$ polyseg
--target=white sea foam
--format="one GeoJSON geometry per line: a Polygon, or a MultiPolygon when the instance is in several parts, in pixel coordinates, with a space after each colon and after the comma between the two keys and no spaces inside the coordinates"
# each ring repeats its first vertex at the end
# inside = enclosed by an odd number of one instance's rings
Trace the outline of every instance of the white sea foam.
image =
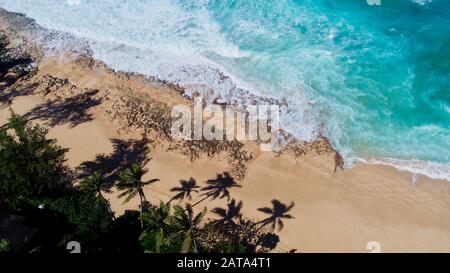
{"type": "MultiPolygon", "coordinates": [[[[218,99],[231,104],[253,104],[264,96],[277,99],[287,98],[290,107],[283,110],[281,117],[283,127],[302,140],[313,140],[322,132],[332,140],[344,139],[344,133],[336,116],[329,110],[330,106],[342,116],[356,121],[358,105],[341,105],[336,98],[328,97],[326,104],[323,97],[315,97],[313,92],[304,83],[305,90],[298,90],[299,81],[308,80],[308,75],[298,75],[298,71],[290,71],[291,67],[287,67],[281,78],[284,91],[281,98],[274,92],[272,86],[267,86],[261,81],[241,76],[241,71],[235,70],[234,64],[245,58],[253,58],[264,61],[265,56],[261,54],[255,56],[251,51],[242,50],[222,33],[220,28],[198,1],[190,3],[201,7],[193,11],[187,12],[169,0],[147,1],[136,1],[134,5],[127,5],[122,2],[111,4],[105,0],[84,0],[78,5],[70,5],[52,0],[35,1],[31,0],[0,0],[0,6],[16,11],[26,13],[44,27],[61,31],[42,38],[48,47],[65,49],[70,48],[81,50],[88,46],[92,51],[93,57],[103,61],[112,68],[117,70],[140,73],[177,83],[186,88],[188,96],[195,92],[202,92],[211,101],[218,99]],[[47,5],[60,5],[43,12],[41,7],[47,5]],[[295,83],[292,79],[292,75],[298,76],[295,83]],[[84,15],[91,20],[82,20],[84,15]],[[224,60],[223,62],[213,61],[217,59],[224,60]],[[71,34],[75,35],[79,39],[74,39],[71,34]],[[319,121],[328,121],[325,125],[319,121]]],[[[326,81],[319,81],[319,77],[328,77],[339,82],[346,81],[345,77],[332,67],[336,57],[332,51],[325,48],[311,48],[305,47],[296,52],[306,62],[298,62],[299,65],[326,64],[326,66],[294,67],[300,71],[309,70],[324,90],[331,89],[326,81]]],[[[417,174],[450,181],[450,165],[416,160],[387,159],[356,159],[367,164],[384,164],[417,174]]],[[[248,21],[240,21],[239,26],[242,30],[268,35],[274,39],[278,37],[257,23],[248,21]]],[[[352,151],[341,149],[348,166],[353,162],[352,151]]],[[[414,128],[427,134],[431,131],[436,133],[436,128],[428,126],[414,128]]],[[[335,29],[324,36],[331,41],[336,37],[335,29]]],[[[350,96],[359,96],[356,92],[350,96]]],[[[335,145],[341,148],[346,145],[335,145]]]]}
{"type": "Polygon", "coordinates": [[[427,161],[417,160],[403,160],[391,158],[368,158],[370,159],[355,158],[353,162],[361,162],[367,164],[387,165],[398,169],[402,171],[410,172],[413,176],[413,179],[417,179],[417,175],[423,175],[435,179],[445,180],[450,181],[450,163],[436,163],[427,161]]]}

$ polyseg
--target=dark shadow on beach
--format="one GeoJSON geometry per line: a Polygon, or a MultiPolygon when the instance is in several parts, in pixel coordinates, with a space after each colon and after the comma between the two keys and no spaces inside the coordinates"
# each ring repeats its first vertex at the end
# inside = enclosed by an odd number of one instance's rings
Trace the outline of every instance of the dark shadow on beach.
{"type": "Polygon", "coordinates": [[[235,180],[227,171],[222,174],[217,174],[217,177],[215,179],[211,179],[205,182],[207,185],[200,190],[204,193],[200,194],[205,197],[192,205],[195,206],[209,198],[213,200],[227,198],[228,202],[231,198],[229,190],[232,188],[240,188],[241,186],[235,180]]]}
{"type": "Polygon", "coordinates": [[[234,198],[227,205],[227,206],[226,210],[225,208],[217,207],[210,211],[219,217],[219,219],[215,221],[217,225],[218,224],[235,224],[239,223],[242,219],[243,216],[241,211],[243,206],[243,202],[241,201],[237,202],[234,198]]]}
{"type": "Polygon", "coordinates": [[[287,205],[275,199],[271,201],[272,205],[272,208],[268,207],[259,208],[258,211],[262,212],[269,215],[267,218],[259,222],[258,224],[261,224],[261,228],[265,226],[270,226],[273,232],[278,226],[278,231],[282,230],[284,226],[283,220],[288,219],[293,219],[294,217],[287,213],[295,206],[294,201],[287,205]]]}
{"type": "Polygon", "coordinates": [[[20,93],[16,90],[11,90],[6,93],[6,89],[11,86],[23,77],[27,75],[31,72],[35,70],[32,65],[33,60],[28,56],[19,50],[12,48],[8,48],[9,42],[7,37],[2,33],[0,33],[0,102],[6,102],[10,103],[13,97],[18,95],[20,93]]]}
{"type": "Polygon", "coordinates": [[[192,193],[199,193],[199,190],[200,186],[198,186],[196,180],[192,177],[188,180],[182,180],[180,181],[180,185],[179,187],[175,187],[170,190],[172,192],[177,192],[177,194],[168,201],[168,204],[172,202],[173,201],[177,200],[181,201],[186,200],[192,201],[192,193]]]}
{"type": "Polygon", "coordinates": [[[280,241],[280,236],[274,233],[267,233],[263,235],[259,238],[259,240],[258,245],[261,247],[259,251],[257,252],[266,252],[275,249],[280,241]]]}
{"type": "Polygon", "coordinates": [[[209,221],[202,229],[201,239],[206,241],[225,252],[226,253],[238,253],[242,250],[241,247],[247,252],[254,253],[256,252],[263,253],[269,252],[275,249],[280,241],[280,237],[272,231],[270,231],[269,223],[268,219],[259,222],[246,218],[242,211],[243,205],[243,201],[232,199],[225,208],[217,207],[210,211],[217,216],[216,220],[209,221]],[[232,244],[224,244],[223,243],[229,241],[235,242],[232,244]],[[222,244],[218,246],[213,242],[222,242],[222,244]]]}
{"type": "Polygon", "coordinates": [[[115,183],[114,182],[119,180],[118,173],[130,167],[133,163],[137,163],[141,166],[146,165],[151,159],[147,157],[150,150],[149,145],[149,140],[144,136],[139,140],[130,140],[112,139],[113,148],[113,152],[107,155],[105,154],[97,155],[95,160],[81,163],[77,169],[78,173],[78,177],[82,179],[91,175],[98,170],[102,174],[107,183],[111,186],[115,183]]]}
{"type": "Polygon", "coordinates": [[[0,95],[0,103],[7,103],[8,105],[12,103],[12,101],[15,97],[31,95],[34,91],[39,85],[39,84],[40,83],[36,82],[25,86],[21,86],[12,88],[7,92],[2,92],[0,95]]]}
{"type": "Polygon", "coordinates": [[[27,57],[13,56],[4,56],[9,54],[1,54],[0,67],[0,80],[2,88],[6,88],[14,84],[18,80],[29,73],[31,69],[30,66],[33,60],[27,57]]]}
{"type": "Polygon", "coordinates": [[[69,98],[53,100],[39,105],[34,108],[24,116],[29,120],[40,119],[45,121],[47,126],[54,126],[66,124],[69,124],[71,128],[75,127],[78,125],[92,120],[92,114],[88,111],[101,103],[101,99],[95,98],[95,96],[98,92],[98,90],[91,90],[85,93],[81,94],[69,98]]]}

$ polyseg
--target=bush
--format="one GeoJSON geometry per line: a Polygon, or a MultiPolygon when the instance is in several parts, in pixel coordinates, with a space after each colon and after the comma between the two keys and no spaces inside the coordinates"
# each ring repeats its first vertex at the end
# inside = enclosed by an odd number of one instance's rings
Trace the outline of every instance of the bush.
{"type": "Polygon", "coordinates": [[[64,180],[67,169],[65,165],[65,156],[66,150],[57,145],[55,140],[46,138],[48,131],[37,125],[33,126],[29,125],[27,121],[21,117],[13,113],[10,118],[8,124],[0,128],[0,199],[14,206],[18,204],[22,201],[51,195],[56,189],[61,188],[64,184],[64,180]]]}

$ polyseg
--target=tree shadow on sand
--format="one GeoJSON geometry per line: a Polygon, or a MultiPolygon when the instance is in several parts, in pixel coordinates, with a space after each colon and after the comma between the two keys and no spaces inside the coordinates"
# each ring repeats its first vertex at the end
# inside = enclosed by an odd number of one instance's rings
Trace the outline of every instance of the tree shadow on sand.
{"type": "Polygon", "coordinates": [[[273,200],[271,201],[272,205],[272,208],[266,207],[260,208],[257,210],[270,215],[269,217],[259,222],[258,224],[261,224],[261,228],[265,226],[270,225],[273,232],[278,226],[278,231],[282,230],[284,226],[284,224],[283,220],[286,219],[293,219],[294,217],[287,213],[295,206],[294,202],[291,202],[291,204],[287,206],[287,205],[282,203],[278,200],[273,200]]]}
{"type": "Polygon", "coordinates": [[[266,252],[275,249],[280,241],[280,239],[279,235],[272,233],[266,233],[259,238],[258,245],[262,248],[257,252],[266,252]]]}
{"type": "Polygon", "coordinates": [[[40,119],[46,121],[46,125],[51,126],[63,125],[68,123],[72,129],[78,125],[92,120],[92,114],[88,111],[101,103],[101,99],[95,98],[95,96],[98,92],[98,90],[90,90],[88,92],[64,99],[53,100],[39,105],[34,108],[24,116],[29,120],[40,119]]]}
{"type": "Polygon", "coordinates": [[[237,202],[235,201],[237,200],[233,199],[228,204],[226,209],[219,207],[215,208],[210,211],[220,217],[220,219],[216,220],[216,224],[235,224],[241,221],[241,220],[243,216],[241,212],[243,206],[243,202],[241,201],[237,202]]]}
{"type": "MultiPolygon", "coordinates": [[[[36,82],[34,83],[25,85],[17,86],[13,87],[15,88],[10,88],[7,92],[3,89],[1,93],[0,94],[0,103],[1,103],[9,105],[11,104],[14,98],[21,96],[27,96],[32,94],[39,85],[39,84],[40,83],[36,82]]],[[[2,81],[0,78],[0,82],[2,81]]],[[[2,89],[1,86],[0,89],[2,89]]]]}
{"type": "Polygon", "coordinates": [[[219,219],[206,223],[198,234],[200,243],[206,252],[221,253],[262,253],[269,252],[275,249],[280,241],[279,235],[268,231],[269,227],[259,225],[259,223],[245,217],[241,212],[244,202],[233,199],[228,203],[227,208],[214,208],[211,212],[219,216],[219,219]]]}
{"type": "MultiPolygon", "coordinates": [[[[14,48],[8,48],[9,42],[6,36],[0,33],[0,90],[4,91],[8,87],[12,85],[21,78],[25,76],[33,70],[32,64],[33,60],[26,54],[14,48]]],[[[9,101],[9,98],[2,96],[5,94],[0,94],[0,101],[9,101]]]]}
{"type": "Polygon", "coordinates": [[[220,199],[227,198],[227,201],[230,201],[230,194],[229,189],[234,188],[241,187],[227,171],[222,174],[218,174],[216,178],[206,181],[206,186],[200,190],[204,192],[201,196],[206,196],[192,206],[195,206],[207,199],[211,198],[214,200],[218,198],[220,199]]]}
{"type": "Polygon", "coordinates": [[[24,76],[22,74],[26,74],[25,69],[27,66],[31,64],[32,60],[31,58],[25,57],[12,57],[0,62],[0,80],[6,85],[3,87],[7,87],[13,84],[22,76],[24,76]],[[14,76],[8,74],[12,70],[14,70],[14,76]],[[24,70],[22,73],[21,72],[21,70],[24,70]]]}
{"type": "Polygon", "coordinates": [[[82,179],[91,175],[96,171],[100,171],[107,184],[111,186],[120,178],[118,176],[120,171],[130,168],[133,163],[136,163],[142,166],[146,165],[151,159],[147,157],[150,150],[149,145],[149,140],[143,136],[141,140],[130,140],[112,139],[113,148],[113,152],[107,155],[103,154],[97,155],[95,160],[81,163],[77,170],[79,174],[78,177],[82,179]]]}
{"type": "Polygon", "coordinates": [[[179,187],[175,187],[170,190],[172,192],[178,192],[169,202],[168,200],[168,204],[175,200],[179,200],[181,201],[186,199],[190,201],[191,199],[192,201],[192,192],[198,193],[200,191],[196,190],[200,188],[197,184],[196,180],[193,178],[188,179],[190,180],[182,180],[180,181],[180,185],[179,187]]]}

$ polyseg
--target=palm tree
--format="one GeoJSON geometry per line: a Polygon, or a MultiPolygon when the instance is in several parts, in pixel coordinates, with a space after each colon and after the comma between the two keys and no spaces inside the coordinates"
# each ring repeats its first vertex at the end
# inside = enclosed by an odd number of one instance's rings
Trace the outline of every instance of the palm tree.
{"type": "Polygon", "coordinates": [[[172,236],[166,236],[162,228],[156,228],[158,229],[153,229],[148,232],[142,234],[140,238],[141,245],[144,249],[146,253],[175,253],[179,251],[181,247],[181,242],[172,236]]]}
{"type": "Polygon", "coordinates": [[[216,214],[221,217],[221,219],[216,221],[216,224],[220,224],[224,223],[225,224],[229,223],[236,224],[233,220],[234,219],[240,220],[242,219],[242,215],[241,210],[243,206],[243,201],[239,201],[236,205],[236,200],[232,198],[232,201],[227,205],[228,209],[221,208],[219,207],[212,210],[212,212],[216,214]]]}
{"type": "Polygon", "coordinates": [[[159,181],[159,179],[152,179],[147,181],[143,181],[142,178],[145,172],[138,163],[133,163],[130,168],[124,171],[120,172],[119,176],[121,179],[117,186],[120,191],[124,191],[119,195],[119,198],[125,197],[124,203],[128,202],[132,199],[138,194],[140,198],[140,215],[141,227],[143,230],[144,226],[142,217],[144,210],[144,205],[147,201],[143,189],[146,186],[154,183],[159,181]]]}
{"type": "Polygon", "coordinates": [[[103,192],[107,193],[108,194],[112,193],[106,182],[100,172],[93,172],[95,173],[91,176],[84,179],[80,182],[80,186],[82,190],[95,194],[97,198],[99,198],[107,207],[110,213],[114,220],[116,219],[114,213],[111,208],[110,205],[109,201],[104,197],[103,192]]]}
{"type": "Polygon", "coordinates": [[[242,187],[237,184],[235,180],[232,178],[228,172],[224,172],[224,174],[218,174],[216,179],[211,179],[206,182],[208,185],[201,189],[206,192],[201,195],[204,195],[205,197],[193,205],[193,207],[200,203],[209,198],[215,199],[219,198],[221,199],[226,197],[228,202],[231,199],[229,189],[236,187],[242,187]]]}
{"type": "Polygon", "coordinates": [[[147,229],[147,230],[143,232],[146,233],[146,232],[157,228],[161,228],[165,230],[166,228],[170,223],[169,224],[170,216],[170,205],[161,202],[159,206],[160,207],[150,207],[147,211],[143,213],[142,218],[142,220],[146,223],[147,229]]]}
{"type": "Polygon", "coordinates": [[[278,225],[278,231],[282,230],[284,226],[283,219],[291,219],[295,218],[291,215],[286,213],[289,212],[295,205],[293,201],[289,206],[287,206],[278,200],[272,200],[271,202],[273,207],[272,208],[266,207],[257,209],[262,212],[270,215],[269,217],[265,219],[260,222],[261,226],[258,230],[267,225],[271,224],[271,228],[273,232],[278,225]]]}
{"type": "Polygon", "coordinates": [[[174,196],[168,203],[170,203],[174,200],[183,200],[185,199],[192,200],[191,192],[192,193],[193,192],[197,193],[200,192],[196,189],[200,188],[196,183],[196,181],[192,178],[191,177],[188,181],[184,180],[180,180],[180,187],[175,187],[170,190],[172,192],[180,192],[174,196]]]}
{"type": "Polygon", "coordinates": [[[197,251],[197,245],[195,237],[195,231],[199,226],[203,218],[206,213],[206,207],[203,211],[196,215],[194,215],[193,210],[191,205],[187,204],[185,209],[178,205],[174,207],[174,213],[172,219],[172,224],[178,231],[173,234],[173,237],[182,237],[182,253],[188,253],[191,249],[195,254],[197,251]]]}
{"type": "Polygon", "coordinates": [[[171,253],[179,251],[181,247],[181,243],[172,236],[166,236],[170,229],[170,221],[171,217],[170,210],[170,205],[161,202],[159,207],[150,207],[147,211],[143,213],[142,218],[145,223],[147,227],[142,233],[140,237],[140,241],[142,246],[146,252],[155,253],[171,253]]]}

